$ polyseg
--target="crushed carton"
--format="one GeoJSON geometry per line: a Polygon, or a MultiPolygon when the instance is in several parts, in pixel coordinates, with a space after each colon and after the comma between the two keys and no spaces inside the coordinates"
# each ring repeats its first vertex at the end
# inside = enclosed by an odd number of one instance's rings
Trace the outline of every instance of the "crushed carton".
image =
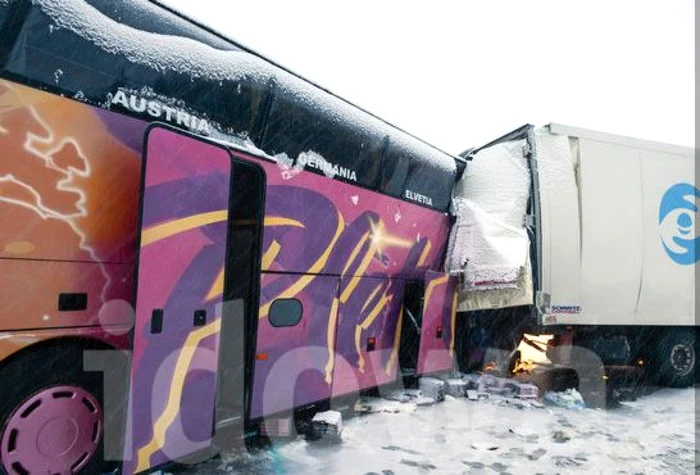
{"type": "Polygon", "coordinates": [[[482,388],[494,394],[503,394],[506,390],[506,384],[508,383],[508,379],[488,374],[484,374],[481,378],[481,382],[482,388]]]}
{"type": "Polygon", "coordinates": [[[341,435],[343,429],[342,422],[342,416],[340,412],[336,411],[326,411],[315,414],[311,421],[311,438],[315,440],[322,440],[334,442],[340,441],[341,435]]]}
{"type": "Polygon", "coordinates": [[[466,383],[467,390],[479,390],[481,386],[481,375],[474,373],[462,373],[460,376],[462,380],[466,383]]]}
{"type": "Polygon", "coordinates": [[[516,381],[508,381],[505,386],[506,392],[519,399],[523,399],[527,400],[538,399],[539,393],[538,387],[532,384],[524,383],[520,383],[516,381]]]}
{"type": "Polygon", "coordinates": [[[446,389],[446,394],[458,398],[465,397],[467,389],[467,383],[460,379],[445,379],[446,389]]]}
{"type": "Polygon", "coordinates": [[[419,379],[419,387],[424,396],[434,399],[436,402],[440,402],[444,401],[445,397],[446,390],[446,386],[445,382],[436,378],[428,377],[423,377],[419,379]]]}

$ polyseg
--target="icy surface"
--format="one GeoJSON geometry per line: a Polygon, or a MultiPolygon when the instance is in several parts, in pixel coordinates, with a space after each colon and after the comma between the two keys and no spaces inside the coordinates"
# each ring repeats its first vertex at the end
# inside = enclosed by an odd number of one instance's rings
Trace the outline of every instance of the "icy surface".
{"type": "Polygon", "coordinates": [[[557,407],[536,408],[505,403],[499,397],[478,401],[447,397],[445,402],[407,412],[369,414],[344,421],[343,442],[336,446],[315,446],[300,439],[274,445],[272,449],[251,455],[228,455],[192,468],[187,474],[234,473],[402,474],[423,473],[600,473],[693,474],[695,467],[695,388],[678,390],[662,389],[611,410],[569,410],[557,407]]]}

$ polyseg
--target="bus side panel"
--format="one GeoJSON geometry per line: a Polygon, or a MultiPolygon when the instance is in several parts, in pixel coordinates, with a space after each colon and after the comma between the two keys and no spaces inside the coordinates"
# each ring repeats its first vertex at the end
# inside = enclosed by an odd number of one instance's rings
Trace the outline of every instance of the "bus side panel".
{"type": "Polygon", "coordinates": [[[0,331],[65,327],[127,325],[131,323],[133,316],[133,310],[129,302],[133,291],[133,265],[69,262],[35,261],[15,259],[0,259],[0,301],[2,305],[0,313],[0,331]],[[61,306],[61,297],[87,295],[85,305],[72,306],[70,301],[61,306]]]}
{"type": "Polygon", "coordinates": [[[280,249],[267,263],[266,270],[299,273],[323,273],[341,275],[379,275],[390,277],[422,279],[425,270],[438,270],[449,231],[449,218],[444,214],[313,173],[292,170],[267,162],[262,162],[267,177],[266,216],[263,253],[272,246],[280,249]],[[415,257],[412,266],[405,265],[415,257]]]}
{"type": "Polygon", "coordinates": [[[0,258],[44,259],[87,262],[134,263],[142,144],[146,123],[141,121],[6,81],[0,81],[0,147],[3,151],[2,170],[0,174],[0,208],[4,222],[0,245],[0,258]]]}
{"type": "Polygon", "coordinates": [[[417,373],[422,374],[452,370],[454,362],[454,354],[456,314],[456,280],[446,275],[433,272],[427,272],[425,280],[425,294],[417,373]]]}
{"type": "Polygon", "coordinates": [[[141,146],[146,123],[7,81],[0,81],[0,148],[3,152],[0,174],[0,309],[0,330],[9,330],[91,326],[103,323],[130,324],[133,317],[133,274],[141,146]],[[60,294],[84,294],[87,304],[59,309],[60,294]]]}
{"type": "Polygon", "coordinates": [[[284,322],[287,326],[274,326],[286,315],[278,315],[274,305],[263,305],[258,326],[253,391],[250,418],[255,419],[285,411],[330,397],[332,371],[334,360],[335,323],[337,319],[337,309],[338,277],[279,274],[263,274],[262,279],[262,302],[272,302],[270,291],[278,286],[288,288],[308,280],[309,284],[304,290],[287,299],[282,298],[277,301],[294,299],[301,303],[302,313],[299,321],[284,322]]]}
{"type": "Polygon", "coordinates": [[[336,366],[333,375],[333,395],[338,396],[396,381],[398,364],[398,346],[400,339],[400,316],[402,307],[404,288],[403,281],[375,278],[346,277],[341,281],[340,294],[340,308],[336,341],[337,357],[336,366]]]}

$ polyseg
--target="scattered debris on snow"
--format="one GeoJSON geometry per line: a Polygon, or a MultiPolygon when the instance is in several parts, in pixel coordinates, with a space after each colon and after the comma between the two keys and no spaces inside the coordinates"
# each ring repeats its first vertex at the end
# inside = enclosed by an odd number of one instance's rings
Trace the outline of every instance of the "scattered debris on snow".
{"type": "Polygon", "coordinates": [[[423,377],[419,379],[419,387],[425,396],[433,399],[437,402],[441,402],[445,399],[446,389],[446,383],[440,379],[429,377],[423,377]]]}
{"type": "Polygon", "coordinates": [[[378,398],[360,398],[356,404],[354,409],[355,413],[362,414],[385,412],[386,413],[393,413],[412,412],[416,410],[417,405],[412,402],[407,402],[403,403],[398,401],[389,401],[378,398]]]}
{"type": "Polygon", "coordinates": [[[460,379],[445,379],[446,389],[446,394],[456,398],[465,397],[467,389],[467,382],[460,379]]]}
{"type": "Polygon", "coordinates": [[[418,389],[401,390],[390,396],[407,402],[375,398],[363,398],[360,404],[372,409],[373,414],[343,420],[342,444],[310,444],[303,439],[274,441],[271,448],[246,455],[227,455],[186,470],[188,474],[237,473],[271,474],[276,473],[357,473],[385,475],[406,473],[599,473],[693,473],[695,466],[695,396],[699,388],[658,390],[642,396],[633,403],[624,402],[612,409],[602,410],[586,408],[575,411],[549,403],[545,409],[534,409],[535,401],[518,399],[506,394],[486,393],[491,397],[476,401],[447,395],[443,403],[417,408],[414,400],[425,395],[418,389]],[[528,404],[532,409],[518,410],[515,402],[528,404]]]}
{"type": "Polygon", "coordinates": [[[340,442],[343,428],[342,421],[342,416],[340,412],[336,411],[327,411],[325,412],[320,412],[315,414],[311,421],[310,432],[310,438],[313,440],[322,440],[326,442],[340,442]]]}
{"type": "Polygon", "coordinates": [[[510,394],[519,399],[530,400],[537,400],[539,397],[539,390],[537,386],[533,384],[525,383],[520,383],[516,381],[508,381],[506,384],[506,392],[510,394]]]}
{"type": "Polygon", "coordinates": [[[555,392],[549,391],[544,394],[543,399],[551,404],[569,409],[582,409],[586,407],[582,396],[577,390],[572,388],[562,392],[555,392]]]}
{"type": "Polygon", "coordinates": [[[475,442],[471,444],[471,447],[476,450],[485,451],[494,451],[499,449],[499,446],[490,442],[475,442]]]}
{"type": "Polygon", "coordinates": [[[552,440],[557,443],[563,443],[567,442],[572,439],[571,438],[567,433],[561,430],[557,430],[553,432],[552,436],[552,440]]]}

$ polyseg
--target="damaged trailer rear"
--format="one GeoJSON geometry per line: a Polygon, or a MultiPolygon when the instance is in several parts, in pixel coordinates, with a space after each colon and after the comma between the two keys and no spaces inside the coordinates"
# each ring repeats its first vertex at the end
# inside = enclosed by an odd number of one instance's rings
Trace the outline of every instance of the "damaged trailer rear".
{"type": "MultiPolygon", "coordinates": [[[[666,385],[683,386],[694,383],[697,359],[694,278],[698,241],[694,228],[698,195],[694,175],[693,149],[623,137],[555,124],[536,129],[528,124],[482,147],[463,153],[469,164],[455,188],[452,210],[455,218],[445,263],[449,273],[459,277],[459,302],[461,343],[514,350],[524,333],[551,333],[556,351],[550,351],[549,356],[565,362],[574,357],[562,348],[583,348],[596,354],[608,368],[643,368],[646,375],[666,385]]],[[[464,347],[457,353],[462,367],[474,364],[464,347]]]]}

